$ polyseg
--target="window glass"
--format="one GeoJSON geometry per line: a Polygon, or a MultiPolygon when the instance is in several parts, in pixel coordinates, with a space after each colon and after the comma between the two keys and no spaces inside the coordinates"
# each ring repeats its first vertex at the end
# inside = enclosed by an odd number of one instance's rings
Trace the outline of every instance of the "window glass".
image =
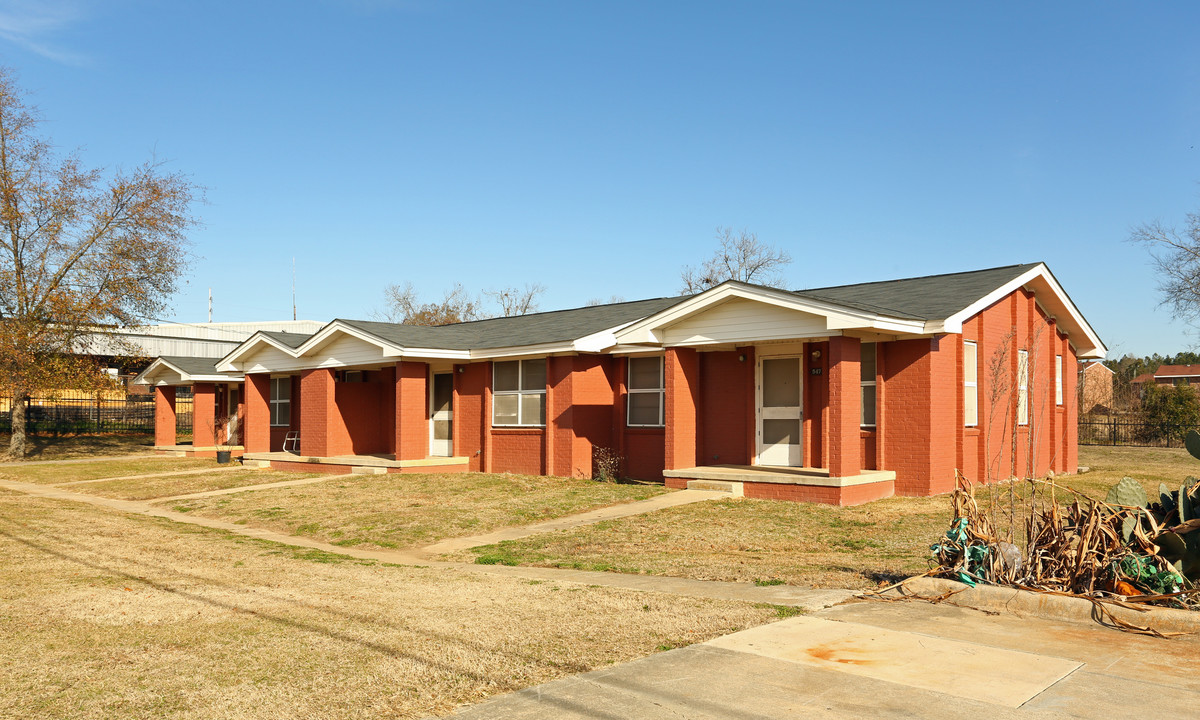
{"type": "Polygon", "coordinates": [[[1029,372],[1028,351],[1019,349],[1018,354],[1017,383],[1018,385],[1018,400],[1017,415],[1018,423],[1022,425],[1028,424],[1029,417],[1028,398],[1028,378],[1029,372]]]}
{"type": "Polygon", "coordinates": [[[518,424],[519,414],[519,400],[520,396],[515,394],[495,394],[493,401],[494,410],[493,419],[493,424],[498,425],[514,425],[518,424]]]}
{"type": "Polygon", "coordinates": [[[629,395],[629,417],[628,421],[630,425],[656,426],[661,424],[660,415],[661,395],[657,393],[634,393],[629,395]]]}
{"type": "Polygon", "coordinates": [[[518,390],[519,369],[520,365],[519,361],[495,362],[493,368],[494,369],[493,392],[514,391],[518,390]]]}
{"type": "Polygon", "coordinates": [[[861,380],[865,382],[874,382],[876,377],[876,343],[862,343],[860,363],[861,380]]]}
{"type": "Polygon", "coordinates": [[[535,360],[527,360],[521,361],[521,389],[524,391],[544,391],[546,387],[546,359],[537,359],[535,360]]]}
{"type": "Polygon", "coordinates": [[[978,426],[978,388],[977,384],[978,368],[978,350],[975,342],[964,342],[963,348],[964,400],[963,422],[965,426],[978,426]]]}
{"type": "Polygon", "coordinates": [[[642,358],[630,358],[629,363],[629,389],[658,389],[662,387],[661,378],[662,357],[644,357],[642,358]]]}
{"type": "Polygon", "coordinates": [[[522,425],[543,425],[545,422],[545,393],[539,393],[537,394],[523,394],[520,396],[521,410],[521,417],[520,421],[522,425]]]}
{"type": "Polygon", "coordinates": [[[779,359],[764,359],[762,367],[763,381],[762,394],[764,407],[797,407],[800,403],[800,358],[781,358],[779,359]]]}
{"type": "Polygon", "coordinates": [[[862,395],[861,424],[865,426],[874,426],[876,423],[876,387],[872,384],[862,386],[862,395]]]}
{"type": "Polygon", "coordinates": [[[797,419],[767,419],[762,421],[762,430],[763,444],[768,446],[781,444],[796,445],[800,443],[800,433],[801,421],[797,419]]]}

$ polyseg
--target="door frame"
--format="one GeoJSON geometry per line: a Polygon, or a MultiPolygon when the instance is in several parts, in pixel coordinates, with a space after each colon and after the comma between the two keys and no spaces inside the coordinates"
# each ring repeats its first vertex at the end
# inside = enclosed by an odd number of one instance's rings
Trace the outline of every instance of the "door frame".
{"type": "Polygon", "coordinates": [[[755,446],[754,465],[782,467],[804,467],[805,375],[805,359],[803,353],[791,352],[785,354],[773,355],[755,354],[755,446]],[[797,443],[789,446],[788,465],[780,465],[774,457],[768,462],[764,460],[763,421],[771,419],[793,419],[789,418],[768,418],[763,405],[763,365],[767,360],[797,359],[797,372],[798,404],[796,408],[798,427],[797,443]]]}
{"type": "Polygon", "coordinates": [[[453,417],[454,413],[453,402],[454,370],[438,371],[431,369],[429,377],[428,408],[428,436],[429,440],[428,451],[430,457],[452,457],[454,452],[453,443],[453,417]],[[451,388],[449,403],[450,409],[441,413],[434,411],[436,377],[445,376],[449,378],[451,388]],[[435,439],[435,423],[439,420],[444,420],[450,423],[450,438],[442,440],[435,439]]]}

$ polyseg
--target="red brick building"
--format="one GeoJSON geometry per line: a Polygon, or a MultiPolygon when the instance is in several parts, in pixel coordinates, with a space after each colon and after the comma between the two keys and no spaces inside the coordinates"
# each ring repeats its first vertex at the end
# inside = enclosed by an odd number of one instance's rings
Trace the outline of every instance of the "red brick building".
{"type": "MultiPolygon", "coordinates": [[[[591,476],[597,450],[621,457],[623,474],[683,488],[690,481],[723,483],[747,496],[853,504],[891,495],[931,495],[953,489],[956,470],[976,481],[1076,471],[1077,360],[1103,356],[1105,347],[1044,264],[1039,264],[791,292],[730,281],[694,296],[628,302],[431,328],[337,319],[311,336],[259,332],[210,369],[228,379],[225,413],[238,416],[246,458],[288,468],[386,472],[471,471],[591,476]],[[229,406],[233,386],[244,379],[236,404],[229,406]]],[[[171,387],[187,381],[161,366],[138,380],[157,387],[166,441],[171,387]]],[[[195,386],[196,396],[212,392],[206,382],[195,386]]]]}

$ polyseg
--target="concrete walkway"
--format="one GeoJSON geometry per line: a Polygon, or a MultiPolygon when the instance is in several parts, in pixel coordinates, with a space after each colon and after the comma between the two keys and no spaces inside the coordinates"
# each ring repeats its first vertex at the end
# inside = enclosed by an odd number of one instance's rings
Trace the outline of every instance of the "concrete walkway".
{"type": "Polygon", "coordinates": [[[158,473],[149,473],[126,476],[96,478],[58,483],[49,483],[55,486],[61,487],[124,480],[134,480],[167,477],[207,474],[215,472],[226,472],[234,470],[254,469],[240,466],[227,466],[225,467],[215,467],[158,473]]]}
{"type": "Polygon", "coordinates": [[[506,528],[489,533],[473,536],[451,538],[417,549],[420,553],[431,556],[453,552],[554,531],[574,528],[607,520],[643,514],[657,510],[705,501],[731,497],[728,492],[701,490],[682,490],[639,501],[631,502],[524,526],[506,528]]]}
{"type": "Polygon", "coordinates": [[[643,720],[825,718],[1082,718],[1167,717],[1185,715],[1200,702],[1200,677],[1193,670],[1200,643],[1195,637],[1168,641],[1122,633],[1100,627],[1010,615],[991,616],[974,610],[919,602],[861,602],[842,605],[582,675],[565,678],[464,708],[452,716],[458,720],[557,718],[565,720],[636,718],[643,720]]]}
{"type": "MultiPolygon", "coordinates": [[[[746,583],[704,581],[645,575],[635,575],[550,568],[493,566],[467,563],[431,561],[424,550],[378,550],[339,546],[317,540],[174,511],[143,501],[122,500],[78,493],[65,488],[0,479],[0,487],[38,497],[83,503],[121,512],[168,519],[176,522],[210,528],[246,537],[298,547],[307,548],[358,559],[389,563],[443,568],[474,573],[504,575],[528,579],[549,580],[706,598],[786,605],[812,610],[836,604],[856,595],[854,591],[810,589],[786,586],[759,587],[746,583]]],[[[688,502],[698,502],[711,498],[690,494],[688,502]]],[[[233,492],[247,490],[243,487],[229,490],[233,492]]],[[[643,505],[642,513],[652,509],[643,505]]]]}

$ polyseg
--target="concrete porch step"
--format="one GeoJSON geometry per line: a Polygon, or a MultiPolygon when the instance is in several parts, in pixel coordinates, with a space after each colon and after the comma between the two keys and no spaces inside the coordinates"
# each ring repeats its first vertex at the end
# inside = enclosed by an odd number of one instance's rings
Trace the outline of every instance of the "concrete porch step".
{"type": "Polygon", "coordinates": [[[382,475],[387,474],[387,468],[378,466],[355,466],[351,468],[351,474],[378,475],[382,475]]]}
{"type": "Polygon", "coordinates": [[[694,490],[706,490],[711,491],[726,492],[736,497],[743,497],[743,484],[740,482],[729,481],[707,480],[702,479],[700,480],[689,480],[687,483],[687,489],[694,490]]]}

